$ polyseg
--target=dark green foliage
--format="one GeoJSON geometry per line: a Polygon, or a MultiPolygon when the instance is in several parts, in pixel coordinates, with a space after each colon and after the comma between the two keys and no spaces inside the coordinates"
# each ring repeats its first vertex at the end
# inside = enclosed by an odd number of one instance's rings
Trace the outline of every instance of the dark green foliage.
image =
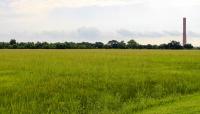
{"type": "Polygon", "coordinates": [[[180,43],[181,42],[174,41],[170,41],[172,42],[168,43],[168,48],[171,49],[182,49],[183,48],[180,43]]]}
{"type": "MultiPolygon", "coordinates": [[[[185,46],[181,46],[180,42],[174,41],[169,42],[171,43],[165,44],[161,44],[159,47],[159,49],[193,49],[193,46],[190,44],[186,44],[185,46]]],[[[154,47],[153,49],[155,49],[154,47]]]]}
{"type": "Polygon", "coordinates": [[[63,43],[57,42],[59,43],[55,43],[55,48],[58,49],[65,49],[65,43],[63,43]]]}
{"type": "Polygon", "coordinates": [[[105,45],[101,42],[96,42],[94,45],[95,48],[103,48],[104,46],[105,45]]]}
{"type": "Polygon", "coordinates": [[[8,49],[10,44],[6,42],[0,42],[0,49],[8,49]]]}
{"type": "Polygon", "coordinates": [[[161,49],[168,49],[168,45],[166,44],[162,44],[158,47],[161,49]]]}
{"type": "Polygon", "coordinates": [[[112,40],[107,43],[107,44],[109,48],[119,48],[120,43],[116,40],[112,40]]]}
{"type": "MultiPolygon", "coordinates": [[[[78,43],[72,42],[63,42],[65,43],[59,42],[54,43],[42,42],[35,42],[37,43],[31,42],[21,42],[17,43],[15,39],[11,39],[10,42],[0,42],[0,49],[191,49],[195,48],[191,45],[193,44],[187,44],[183,46],[181,46],[180,42],[174,41],[169,42],[168,44],[152,45],[153,44],[142,45],[138,43],[134,40],[133,39],[127,42],[127,43],[123,41],[112,40],[105,44],[101,42],[97,42],[93,43],[85,42],[78,43]]],[[[194,49],[199,49],[198,47],[194,49]]]]}
{"type": "Polygon", "coordinates": [[[79,49],[90,49],[94,48],[93,44],[87,42],[83,42],[81,43],[77,43],[78,50],[79,49]]]}
{"type": "Polygon", "coordinates": [[[133,49],[134,49],[138,48],[139,44],[134,40],[133,39],[127,42],[127,47],[133,49]]]}
{"type": "Polygon", "coordinates": [[[184,47],[186,49],[193,49],[194,47],[193,48],[192,44],[185,44],[184,47]]]}
{"type": "Polygon", "coordinates": [[[10,41],[10,45],[15,45],[16,44],[16,40],[15,39],[11,39],[10,41]]]}
{"type": "Polygon", "coordinates": [[[41,42],[37,42],[35,45],[35,48],[40,49],[42,49],[42,43],[41,42]]]}
{"type": "Polygon", "coordinates": [[[126,43],[124,41],[120,41],[122,42],[119,42],[119,48],[121,49],[125,49],[126,47],[126,43]]]}
{"type": "Polygon", "coordinates": [[[50,47],[49,43],[45,42],[42,43],[42,48],[45,49],[49,49],[50,47]]]}
{"type": "Polygon", "coordinates": [[[126,43],[123,41],[118,42],[117,40],[112,40],[107,43],[107,48],[118,49],[125,49],[126,47],[126,43]]]}

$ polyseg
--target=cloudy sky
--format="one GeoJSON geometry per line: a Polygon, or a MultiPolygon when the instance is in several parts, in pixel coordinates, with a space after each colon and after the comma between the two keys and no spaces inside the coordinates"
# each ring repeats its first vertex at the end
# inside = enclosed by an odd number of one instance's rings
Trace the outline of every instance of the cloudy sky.
{"type": "Polygon", "coordinates": [[[113,39],[127,41],[130,39],[134,39],[140,43],[145,44],[151,43],[152,44],[158,44],[168,42],[171,40],[181,41],[182,33],[182,18],[187,16],[188,32],[188,42],[196,45],[200,45],[200,0],[0,0],[0,41],[8,41],[12,38],[14,38],[18,41],[43,41],[56,42],[71,41],[78,42],[87,41],[92,42],[99,41],[106,42],[113,39]]]}

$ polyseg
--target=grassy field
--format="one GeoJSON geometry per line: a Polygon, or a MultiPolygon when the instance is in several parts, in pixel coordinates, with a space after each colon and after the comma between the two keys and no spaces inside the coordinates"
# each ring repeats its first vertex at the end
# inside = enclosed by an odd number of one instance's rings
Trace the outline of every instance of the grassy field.
{"type": "Polygon", "coordinates": [[[200,51],[178,51],[156,50],[0,50],[0,114],[83,114],[200,114],[200,51]]]}

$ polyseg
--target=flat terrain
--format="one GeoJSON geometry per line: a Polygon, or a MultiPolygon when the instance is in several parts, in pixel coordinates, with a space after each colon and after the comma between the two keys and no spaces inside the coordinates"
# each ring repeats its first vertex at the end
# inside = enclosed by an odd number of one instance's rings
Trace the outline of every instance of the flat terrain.
{"type": "Polygon", "coordinates": [[[182,50],[178,51],[162,50],[0,50],[0,114],[68,114],[200,114],[200,51],[186,51],[182,50]]]}

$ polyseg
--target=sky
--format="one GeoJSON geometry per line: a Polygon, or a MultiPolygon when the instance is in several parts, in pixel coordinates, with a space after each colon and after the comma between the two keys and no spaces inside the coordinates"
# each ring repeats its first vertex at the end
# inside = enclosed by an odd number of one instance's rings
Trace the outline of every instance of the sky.
{"type": "Polygon", "coordinates": [[[134,39],[141,44],[157,44],[166,43],[172,40],[182,41],[182,21],[183,17],[187,17],[187,25],[188,43],[192,43],[193,45],[200,46],[200,0],[0,0],[0,42],[7,41],[13,38],[20,42],[21,41],[27,42],[29,41],[34,42],[38,41],[59,42],[69,41],[78,42],[86,41],[87,42],[93,42],[100,41],[105,43],[112,39],[127,41],[131,39],[134,39]]]}

